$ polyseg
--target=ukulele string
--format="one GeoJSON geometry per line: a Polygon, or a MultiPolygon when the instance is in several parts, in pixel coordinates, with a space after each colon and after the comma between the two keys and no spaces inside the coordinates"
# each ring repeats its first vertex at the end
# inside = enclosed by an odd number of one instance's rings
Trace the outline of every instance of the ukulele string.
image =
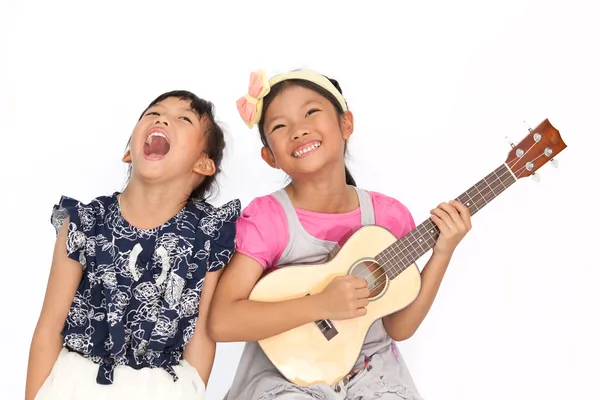
{"type": "MultiPolygon", "coordinates": [[[[504,178],[508,176],[512,173],[517,180],[523,176],[527,163],[516,171],[512,171],[512,168],[532,149],[540,142],[534,142],[524,153],[522,157],[517,158],[506,163],[508,171],[504,171],[498,178],[502,183],[504,178]]],[[[387,279],[379,283],[375,273],[384,268],[383,264],[392,260],[385,261],[365,277],[366,280],[371,277],[375,277],[374,283],[378,283],[372,290],[369,283],[367,286],[370,292],[378,290],[381,286],[385,286],[387,279]]],[[[330,324],[326,321],[320,319],[317,324],[321,332],[325,332],[328,326],[322,326],[321,323],[330,324]]],[[[542,156],[542,154],[530,161],[534,162],[542,156]]],[[[477,208],[477,201],[471,200],[477,208]]],[[[407,268],[402,262],[403,270],[407,268]]],[[[493,188],[488,186],[493,193],[493,188]]],[[[406,246],[402,251],[407,250],[406,246]]],[[[485,200],[485,199],[482,195],[482,199],[485,200]]],[[[434,238],[430,235],[432,239],[434,238]]],[[[385,276],[385,269],[384,274],[385,276]]]]}
{"type": "MultiPolygon", "coordinates": [[[[369,283],[367,287],[371,293],[372,292],[378,290],[381,286],[385,286],[386,280],[380,282],[375,275],[380,269],[384,269],[383,264],[392,260],[391,259],[381,263],[382,265],[376,264],[379,266],[364,278],[366,281],[369,278],[374,277],[375,279],[374,283],[378,283],[372,290],[369,283]]],[[[512,168],[515,165],[519,162],[519,159],[515,159],[512,165],[509,166],[510,162],[506,164],[509,170],[502,173],[498,178],[502,182],[503,179],[511,174],[512,168]]],[[[512,172],[516,177],[517,180],[521,178],[525,171],[526,165],[517,170],[512,172]]],[[[527,154],[538,142],[535,142],[525,153],[523,156],[527,154]]],[[[543,155],[539,155],[530,162],[534,162],[543,155]]],[[[477,201],[473,201],[473,199],[470,199],[476,207],[477,205],[477,201]]],[[[407,268],[404,264],[401,263],[403,270],[407,268]]],[[[401,251],[407,250],[407,246],[401,251]]],[[[490,189],[493,193],[493,190],[490,186],[490,189]]],[[[485,200],[485,199],[482,195],[482,199],[485,200]]],[[[430,235],[429,235],[432,239],[434,238],[430,235]]],[[[385,275],[385,269],[384,272],[385,275]]]]}

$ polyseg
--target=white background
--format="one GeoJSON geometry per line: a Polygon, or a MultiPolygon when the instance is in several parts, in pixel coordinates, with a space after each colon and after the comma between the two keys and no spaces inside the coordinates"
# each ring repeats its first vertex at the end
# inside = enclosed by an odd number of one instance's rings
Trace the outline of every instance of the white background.
{"type": "MultiPolygon", "coordinates": [[[[396,197],[410,208],[417,223],[428,217],[430,208],[459,194],[503,162],[510,148],[504,136],[518,143],[527,133],[523,120],[533,127],[548,117],[569,147],[557,157],[560,168],[542,167],[540,184],[528,179],[520,181],[473,218],[473,229],[457,250],[434,306],[415,337],[399,345],[422,395],[428,400],[475,399],[599,399],[598,378],[600,361],[597,284],[599,276],[597,195],[591,194],[598,181],[595,159],[599,152],[600,70],[598,13],[590,1],[512,0],[497,2],[471,0],[404,2],[294,1],[197,1],[81,2],[1,0],[0,5],[0,173],[2,197],[0,320],[1,387],[3,400],[23,398],[29,344],[44,294],[55,234],[49,222],[51,208],[63,194],[85,201],[123,188],[125,168],[120,161],[129,135],[141,111],[157,94],[174,89],[187,89],[215,102],[218,116],[227,126],[229,145],[218,204],[237,196],[245,205],[254,197],[280,188],[285,179],[261,161],[258,133],[247,129],[237,114],[234,101],[246,91],[249,73],[260,66],[271,73],[307,66],[339,79],[357,124],[350,145],[350,167],[360,186],[396,197]]],[[[207,399],[221,399],[232,379],[242,344],[219,345],[207,399]]]]}

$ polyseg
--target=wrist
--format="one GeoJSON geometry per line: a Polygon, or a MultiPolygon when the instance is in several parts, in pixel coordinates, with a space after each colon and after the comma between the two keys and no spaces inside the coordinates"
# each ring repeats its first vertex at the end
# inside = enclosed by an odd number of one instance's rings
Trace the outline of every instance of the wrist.
{"type": "Polygon", "coordinates": [[[434,248],[432,253],[432,257],[431,258],[439,259],[441,261],[450,261],[451,258],[453,254],[453,249],[452,251],[446,250],[441,250],[434,248]]]}
{"type": "Polygon", "coordinates": [[[322,301],[322,294],[318,293],[313,295],[307,296],[308,308],[310,311],[311,320],[314,321],[327,319],[326,311],[322,301]]]}

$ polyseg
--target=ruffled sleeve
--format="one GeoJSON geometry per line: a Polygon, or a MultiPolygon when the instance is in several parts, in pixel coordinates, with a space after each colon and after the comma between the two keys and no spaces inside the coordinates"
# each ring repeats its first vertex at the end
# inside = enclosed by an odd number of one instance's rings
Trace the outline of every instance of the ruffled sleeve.
{"type": "Polygon", "coordinates": [[[205,264],[207,272],[217,271],[224,267],[230,260],[234,252],[236,240],[236,223],[241,211],[241,205],[240,201],[236,199],[229,202],[219,207],[214,207],[204,202],[198,207],[203,209],[204,213],[203,217],[199,220],[199,224],[196,234],[196,248],[197,250],[195,254],[196,262],[205,264]]]}
{"type": "Polygon", "coordinates": [[[94,206],[90,205],[86,205],[74,199],[64,196],[62,196],[58,204],[53,207],[51,218],[51,222],[55,229],[57,236],[68,217],[69,223],[66,246],[67,253],[68,257],[81,263],[84,269],[86,266],[86,247],[88,243],[88,238],[96,223],[96,212],[94,206]]]}

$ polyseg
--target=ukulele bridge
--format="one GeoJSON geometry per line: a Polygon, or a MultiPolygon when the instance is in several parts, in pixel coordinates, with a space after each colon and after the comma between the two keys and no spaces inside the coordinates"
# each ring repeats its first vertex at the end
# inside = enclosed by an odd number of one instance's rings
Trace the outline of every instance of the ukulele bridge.
{"type": "Polygon", "coordinates": [[[319,320],[315,322],[315,323],[320,330],[324,337],[329,341],[337,335],[338,333],[337,329],[335,328],[330,320],[319,320]]]}
{"type": "MultiPolygon", "coordinates": [[[[318,320],[314,322],[321,332],[325,338],[329,341],[337,335],[338,333],[337,329],[336,329],[331,321],[326,319],[327,320],[318,320]]],[[[307,297],[311,294],[307,293],[306,295],[307,297]]]]}

